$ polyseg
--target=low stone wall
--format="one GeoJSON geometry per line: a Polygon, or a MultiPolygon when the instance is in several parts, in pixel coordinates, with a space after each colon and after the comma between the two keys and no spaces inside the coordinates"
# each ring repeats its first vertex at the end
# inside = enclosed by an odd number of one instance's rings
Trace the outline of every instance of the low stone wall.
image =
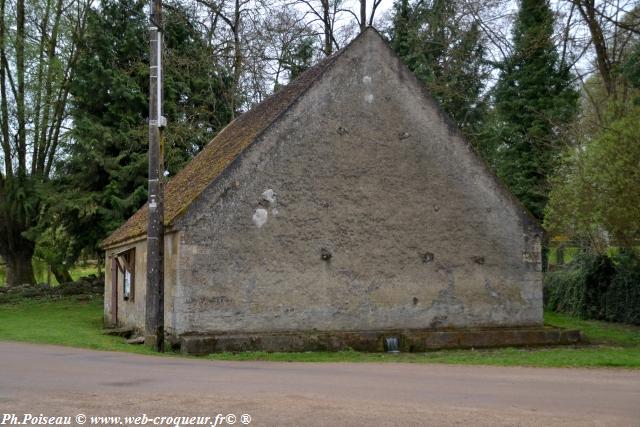
{"type": "Polygon", "coordinates": [[[104,292],[104,276],[97,277],[93,275],[92,276],[84,277],[76,281],[56,286],[49,286],[45,284],[27,285],[23,285],[11,287],[0,287],[0,303],[6,303],[14,300],[28,298],[38,299],[43,298],[57,298],[74,295],[89,295],[102,296],[104,292]]]}
{"type": "Polygon", "coordinates": [[[400,352],[424,352],[429,350],[463,348],[517,347],[567,345],[583,343],[584,339],[579,331],[548,327],[533,327],[531,328],[510,328],[442,330],[348,331],[318,332],[242,333],[228,333],[216,335],[185,335],[180,338],[181,353],[200,355],[218,352],[262,351],[275,352],[324,351],[339,351],[347,349],[368,352],[383,352],[387,350],[385,342],[387,338],[397,338],[400,352]]]}

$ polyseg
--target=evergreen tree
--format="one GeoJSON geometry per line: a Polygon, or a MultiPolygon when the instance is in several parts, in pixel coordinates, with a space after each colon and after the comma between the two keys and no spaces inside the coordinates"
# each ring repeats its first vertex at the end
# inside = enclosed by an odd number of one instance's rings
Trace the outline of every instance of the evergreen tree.
{"type": "MultiPolygon", "coordinates": [[[[149,83],[147,17],[144,12],[145,0],[102,0],[99,10],[92,11],[89,17],[89,31],[77,67],[77,77],[72,88],[74,108],[72,114],[74,128],[63,159],[58,166],[57,192],[50,201],[54,211],[47,226],[55,227],[57,237],[62,226],[73,244],[72,259],[84,248],[101,254],[98,243],[145,203],[147,195],[147,151],[148,87],[149,83]]],[[[174,174],[214,136],[231,118],[231,110],[224,100],[231,85],[231,79],[221,74],[215,66],[213,53],[200,34],[190,24],[189,12],[174,4],[165,14],[165,51],[164,55],[165,109],[168,125],[165,141],[165,166],[170,175],[174,174]]]]}
{"type": "Polygon", "coordinates": [[[498,174],[510,187],[514,193],[537,218],[542,219],[549,192],[548,180],[566,140],[560,133],[561,126],[572,120],[576,114],[578,93],[573,86],[571,73],[560,61],[553,39],[554,19],[548,0],[520,0],[520,7],[513,31],[514,52],[502,63],[502,71],[495,89],[495,104],[492,134],[489,139],[493,154],[493,162],[498,174]]]}
{"type": "Polygon", "coordinates": [[[484,47],[478,23],[469,18],[462,18],[458,2],[447,0],[417,1],[412,4],[407,0],[399,0],[394,4],[393,23],[390,33],[392,47],[410,68],[426,85],[431,94],[436,98],[444,110],[457,124],[471,141],[475,142],[477,131],[482,121],[485,109],[481,96],[488,70],[483,59],[484,47]]]}
{"type": "Polygon", "coordinates": [[[294,43],[290,51],[285,52],[284,56],[283,67],[284,69],[289,71],[290,74],[289,79],[291,81],[297,78],[304,71],[311,67],[313,59],[314,47],[314,39],[311,37],[306,37],[294,43]]]}

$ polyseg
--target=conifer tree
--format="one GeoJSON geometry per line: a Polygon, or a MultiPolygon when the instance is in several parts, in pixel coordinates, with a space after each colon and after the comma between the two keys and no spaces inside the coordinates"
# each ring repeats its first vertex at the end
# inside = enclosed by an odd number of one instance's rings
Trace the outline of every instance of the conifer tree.
{"type": "Polygon", "coordinates": [[[561,127],[573,119],[577,110],[578,93],[572,84],[572,75],[566,66],[561,63],[553,39],[554,18],[548,0],[522,0],[513,31],[513,53],[504,60],[500,76],[495,88],[495,104],[492,134],[489,141],[493,150],[492,159],[498,174],[510,187],[513,192],[537,218],[542,219],[549,192],[548,180],[566,141],[560,131],[561,127]]]}
{"type": "MultiPolygon", "coordinates": [[[[144,10],[145,0],[102,0],[99,10],[93,10],[89,17],[89,29],[77,67],[77,77],[72,88],[74,128],[65,155],[58,165],[57,190],[49,201],[53,209],[49,226],[59,228],[63,226],[74,246],[70,256],[71,260],[84,249],[100,254],[99,243],[142,205],[147,199],[147,188],[148,50],[147,19],[144,10]]],[[[231,120],[231,110],[227,101],[232,80],[216,66],[212,50],[190,23],[193,18],[186,9],[170,4],[164,19],[165,35],[164,67],[165,83],[165,115],[168,121],[165,143],[165,168],[171,176],[196,154],[231,120]]]]}
{"type": "Polygon", "coordinates": [[[392,47],[419,79],[423,81],[444,110],[473,142],[483,118],[485,107],[482,97],[482,93],[488,72],[484,58],[484,46],[478,24],[472,17],[464,16],[457,2],[448,0],[417,1],[399,0],[394,4],[393,23],[390,32],[392,47]]]}

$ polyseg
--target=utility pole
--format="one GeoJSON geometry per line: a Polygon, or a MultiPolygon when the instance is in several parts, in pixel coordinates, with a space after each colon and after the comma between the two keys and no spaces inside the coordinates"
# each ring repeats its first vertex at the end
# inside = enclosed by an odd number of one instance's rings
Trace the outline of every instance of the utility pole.
{"type": "Polygon", "coordinates": [[[145,324],[145,344],[154,348],[158,351],[164,351],[164,283],[163,279],[164,213],[162,173],[163,169],[163,146],[162,133],[166,123],[162,109],[163,97],[162,46],[163,39],[162,24],[162,0],[151,0],[150,21],[149,29],[150,39],[150,82],[149,105],[149,154],[148,177],[148,209],[149,215],[147,233],[147,278],[145,324]]]}

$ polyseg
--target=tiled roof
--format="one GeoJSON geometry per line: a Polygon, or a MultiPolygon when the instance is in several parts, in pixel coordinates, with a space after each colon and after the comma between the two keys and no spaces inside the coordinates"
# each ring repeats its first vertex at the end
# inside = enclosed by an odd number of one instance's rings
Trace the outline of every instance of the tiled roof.
{"type": "MultiPolygon", "coordinates": [[[[165,226],[170,226],[176,218],[186,211],[189,206],[241,153],[282,115],[323,73],[335,60],[341,52],[337,52],[304,72],[296,79],[230,123],[195,157],[165,185],[165,226]]],[[[148,208],[146,204],[101,243],[104,248],[146,234],[148,215],[148,208]]]]}

